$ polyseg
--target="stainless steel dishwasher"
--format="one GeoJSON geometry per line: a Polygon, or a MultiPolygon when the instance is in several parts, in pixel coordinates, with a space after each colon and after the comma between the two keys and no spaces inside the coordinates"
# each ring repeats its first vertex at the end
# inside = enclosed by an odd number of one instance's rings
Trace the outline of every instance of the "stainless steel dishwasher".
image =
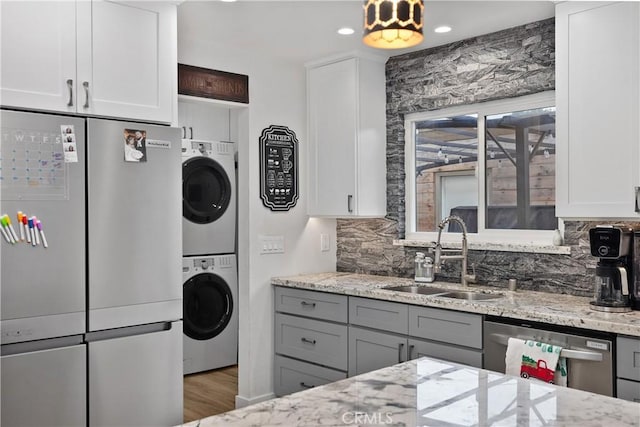
{"type": "Polygon", "coordinates": [[[515,321],[506,324],[502,321],[484,320],[484,369],[505,373],[505,357],[508,338],[512,337],[527,340],[533,340],[564,347],[560,356],[566,358],[568,375],[567,380],[568,387],[614,397],[614,382],[615,378],[613,360],[613,336],[610,334],[585,331],[574,328],[566,328],[554,327],[552,331],[548,330],[548,326],[521,321],[515,321]]]}

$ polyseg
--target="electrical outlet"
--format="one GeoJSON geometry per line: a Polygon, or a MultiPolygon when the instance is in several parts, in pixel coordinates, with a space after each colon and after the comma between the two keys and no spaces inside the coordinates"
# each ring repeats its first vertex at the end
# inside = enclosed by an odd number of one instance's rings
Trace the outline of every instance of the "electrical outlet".
{"type": "Polygon", "coordinates": [[[329,235],[324,233],[323,232],[320,236],[320,249],[322,252],[326,252],[330,250],[330,242],[329,235]]]}

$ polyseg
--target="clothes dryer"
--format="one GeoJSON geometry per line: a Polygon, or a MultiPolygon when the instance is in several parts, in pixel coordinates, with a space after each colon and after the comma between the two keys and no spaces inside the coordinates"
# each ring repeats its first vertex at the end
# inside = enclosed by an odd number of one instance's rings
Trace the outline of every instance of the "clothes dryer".
{"type": "Polygon", "coordinates": [[[234,253],[236,234],[236,204],[235,143],[229,142],[190,140],[182,140],[182,172],[183,214],[182,224],[183,232],[183,256],[222,254],[234,253]]]}
{"type": "Polygon", "coordinates": [[[220,255],[201,257],[183,257],[183,333],[184,374],[188,374],[237,364],[238,334],[238,289],[236,259],[236,255],[220,255]]]}

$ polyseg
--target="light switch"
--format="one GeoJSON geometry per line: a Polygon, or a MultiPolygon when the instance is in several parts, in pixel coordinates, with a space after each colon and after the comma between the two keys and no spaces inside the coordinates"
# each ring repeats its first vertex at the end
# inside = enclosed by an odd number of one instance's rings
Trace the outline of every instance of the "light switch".
{"type": "Polygon", "coordinates": [[[321,248],[319,249],[323,252],[326,252],[330,250],[330,242],[329,235],[324,233],[323,232],[320,236],[320,244],[321,248]]]}
{"type": "Polygon", "coordinates": [[[284,253],[284,236],[264,235],[259,236],[261,249],[261,254],[271,254],[284,253]]]}

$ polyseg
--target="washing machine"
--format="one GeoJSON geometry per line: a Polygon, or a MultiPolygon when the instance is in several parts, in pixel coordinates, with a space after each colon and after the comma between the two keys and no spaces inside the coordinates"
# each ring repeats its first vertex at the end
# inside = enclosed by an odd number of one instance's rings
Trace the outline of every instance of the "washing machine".
{"type": "Polygon", "coordinates": [[[182,224],[183,234],[183,256],[221,254],[235,253],[236,225],[236,188],[235,159],[236,145],[232,142],[189,140],[182,140],[182,174],[183,214],[182,224]]]}
{"type": "Polygon", "coordinates": [[[234,254],[202,257],[183,257],[183,346],[184,374],[199,372],[237,364],[238,336],[238,292],[236,258],[234,254]]]}

